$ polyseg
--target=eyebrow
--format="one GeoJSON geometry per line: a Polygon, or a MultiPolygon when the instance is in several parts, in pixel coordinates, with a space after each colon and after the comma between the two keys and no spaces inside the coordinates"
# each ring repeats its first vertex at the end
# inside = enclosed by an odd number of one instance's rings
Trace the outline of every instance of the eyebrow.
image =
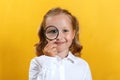
{"type": "Polygon", "coordinates": [[[50,26],[45,26],[48,27],[57,27],[53,25],[48,25],[50,26]]]}

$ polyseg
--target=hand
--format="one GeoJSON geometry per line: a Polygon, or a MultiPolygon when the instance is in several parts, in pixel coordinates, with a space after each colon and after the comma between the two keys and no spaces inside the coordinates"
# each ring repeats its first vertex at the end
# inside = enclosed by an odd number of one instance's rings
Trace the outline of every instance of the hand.
{"type": "Polygon", "coordinates": [[[57,55],[57,48],[56,50],[57,45],[55,44],[55,40],[52,40],[51,42],[50,40],[43,50],[44,54],[44,55],[54,57],[57,55]]]}

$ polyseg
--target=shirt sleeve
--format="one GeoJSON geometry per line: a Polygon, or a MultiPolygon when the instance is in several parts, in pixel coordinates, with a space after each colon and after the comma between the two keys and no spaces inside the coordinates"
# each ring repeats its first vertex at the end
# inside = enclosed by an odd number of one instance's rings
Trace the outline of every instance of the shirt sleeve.
{"type": "Polygon", "coordinates": [[[55,69],[54,66],[55,68],[56,58],[52,57],[44,56],[39,56],[41,57],[37,57],[31,60],[30,64],[29,73],[29,80],[54,80],[49,78],[52,77],[49,75],[53,75],[50,73],[56,70],[55,69]]]}
{"type": "Polygon", "coordinates": [[[89,65],[87,64],[86,68],[85,79],[86,80],[92,80],[92,77],[89,65]]]}
{"type": "Polygon", "coordinates": [[[39,74],[41,66],[39,64],[35,59],[32,59],[30,63],[29,74],[29,80],[37,80],[37,78],[39,74]]]}

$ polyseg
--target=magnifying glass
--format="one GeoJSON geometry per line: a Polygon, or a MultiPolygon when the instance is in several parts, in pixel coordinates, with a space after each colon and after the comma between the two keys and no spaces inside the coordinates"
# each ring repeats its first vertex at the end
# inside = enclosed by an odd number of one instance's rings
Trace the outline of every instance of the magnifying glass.
{"type": "Polygon", "coordinates": [[[54,26],[47,26],[49,27],[45,28],[45,35],[47,39],[52,40],[56,39],[58,37],[59,33],[58,29],[54,26]]]}

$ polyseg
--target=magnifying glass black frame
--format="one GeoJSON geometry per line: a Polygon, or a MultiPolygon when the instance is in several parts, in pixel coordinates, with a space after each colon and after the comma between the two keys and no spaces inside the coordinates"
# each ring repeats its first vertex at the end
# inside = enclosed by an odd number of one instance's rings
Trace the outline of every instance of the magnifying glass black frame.
{"type": "Polygon", "coordinates": [[[57,38],[59,34],[59,30],[54,26],[51,25],[51,26],[46,27],[45,30],[45,37],[49,40],[53,40],[57,38]],[[46,32],[48,28],[49,28],[52,27],[56,29],[58,33],[57,34],[55,38],[51,39],[47,37],[46,32]]]}

